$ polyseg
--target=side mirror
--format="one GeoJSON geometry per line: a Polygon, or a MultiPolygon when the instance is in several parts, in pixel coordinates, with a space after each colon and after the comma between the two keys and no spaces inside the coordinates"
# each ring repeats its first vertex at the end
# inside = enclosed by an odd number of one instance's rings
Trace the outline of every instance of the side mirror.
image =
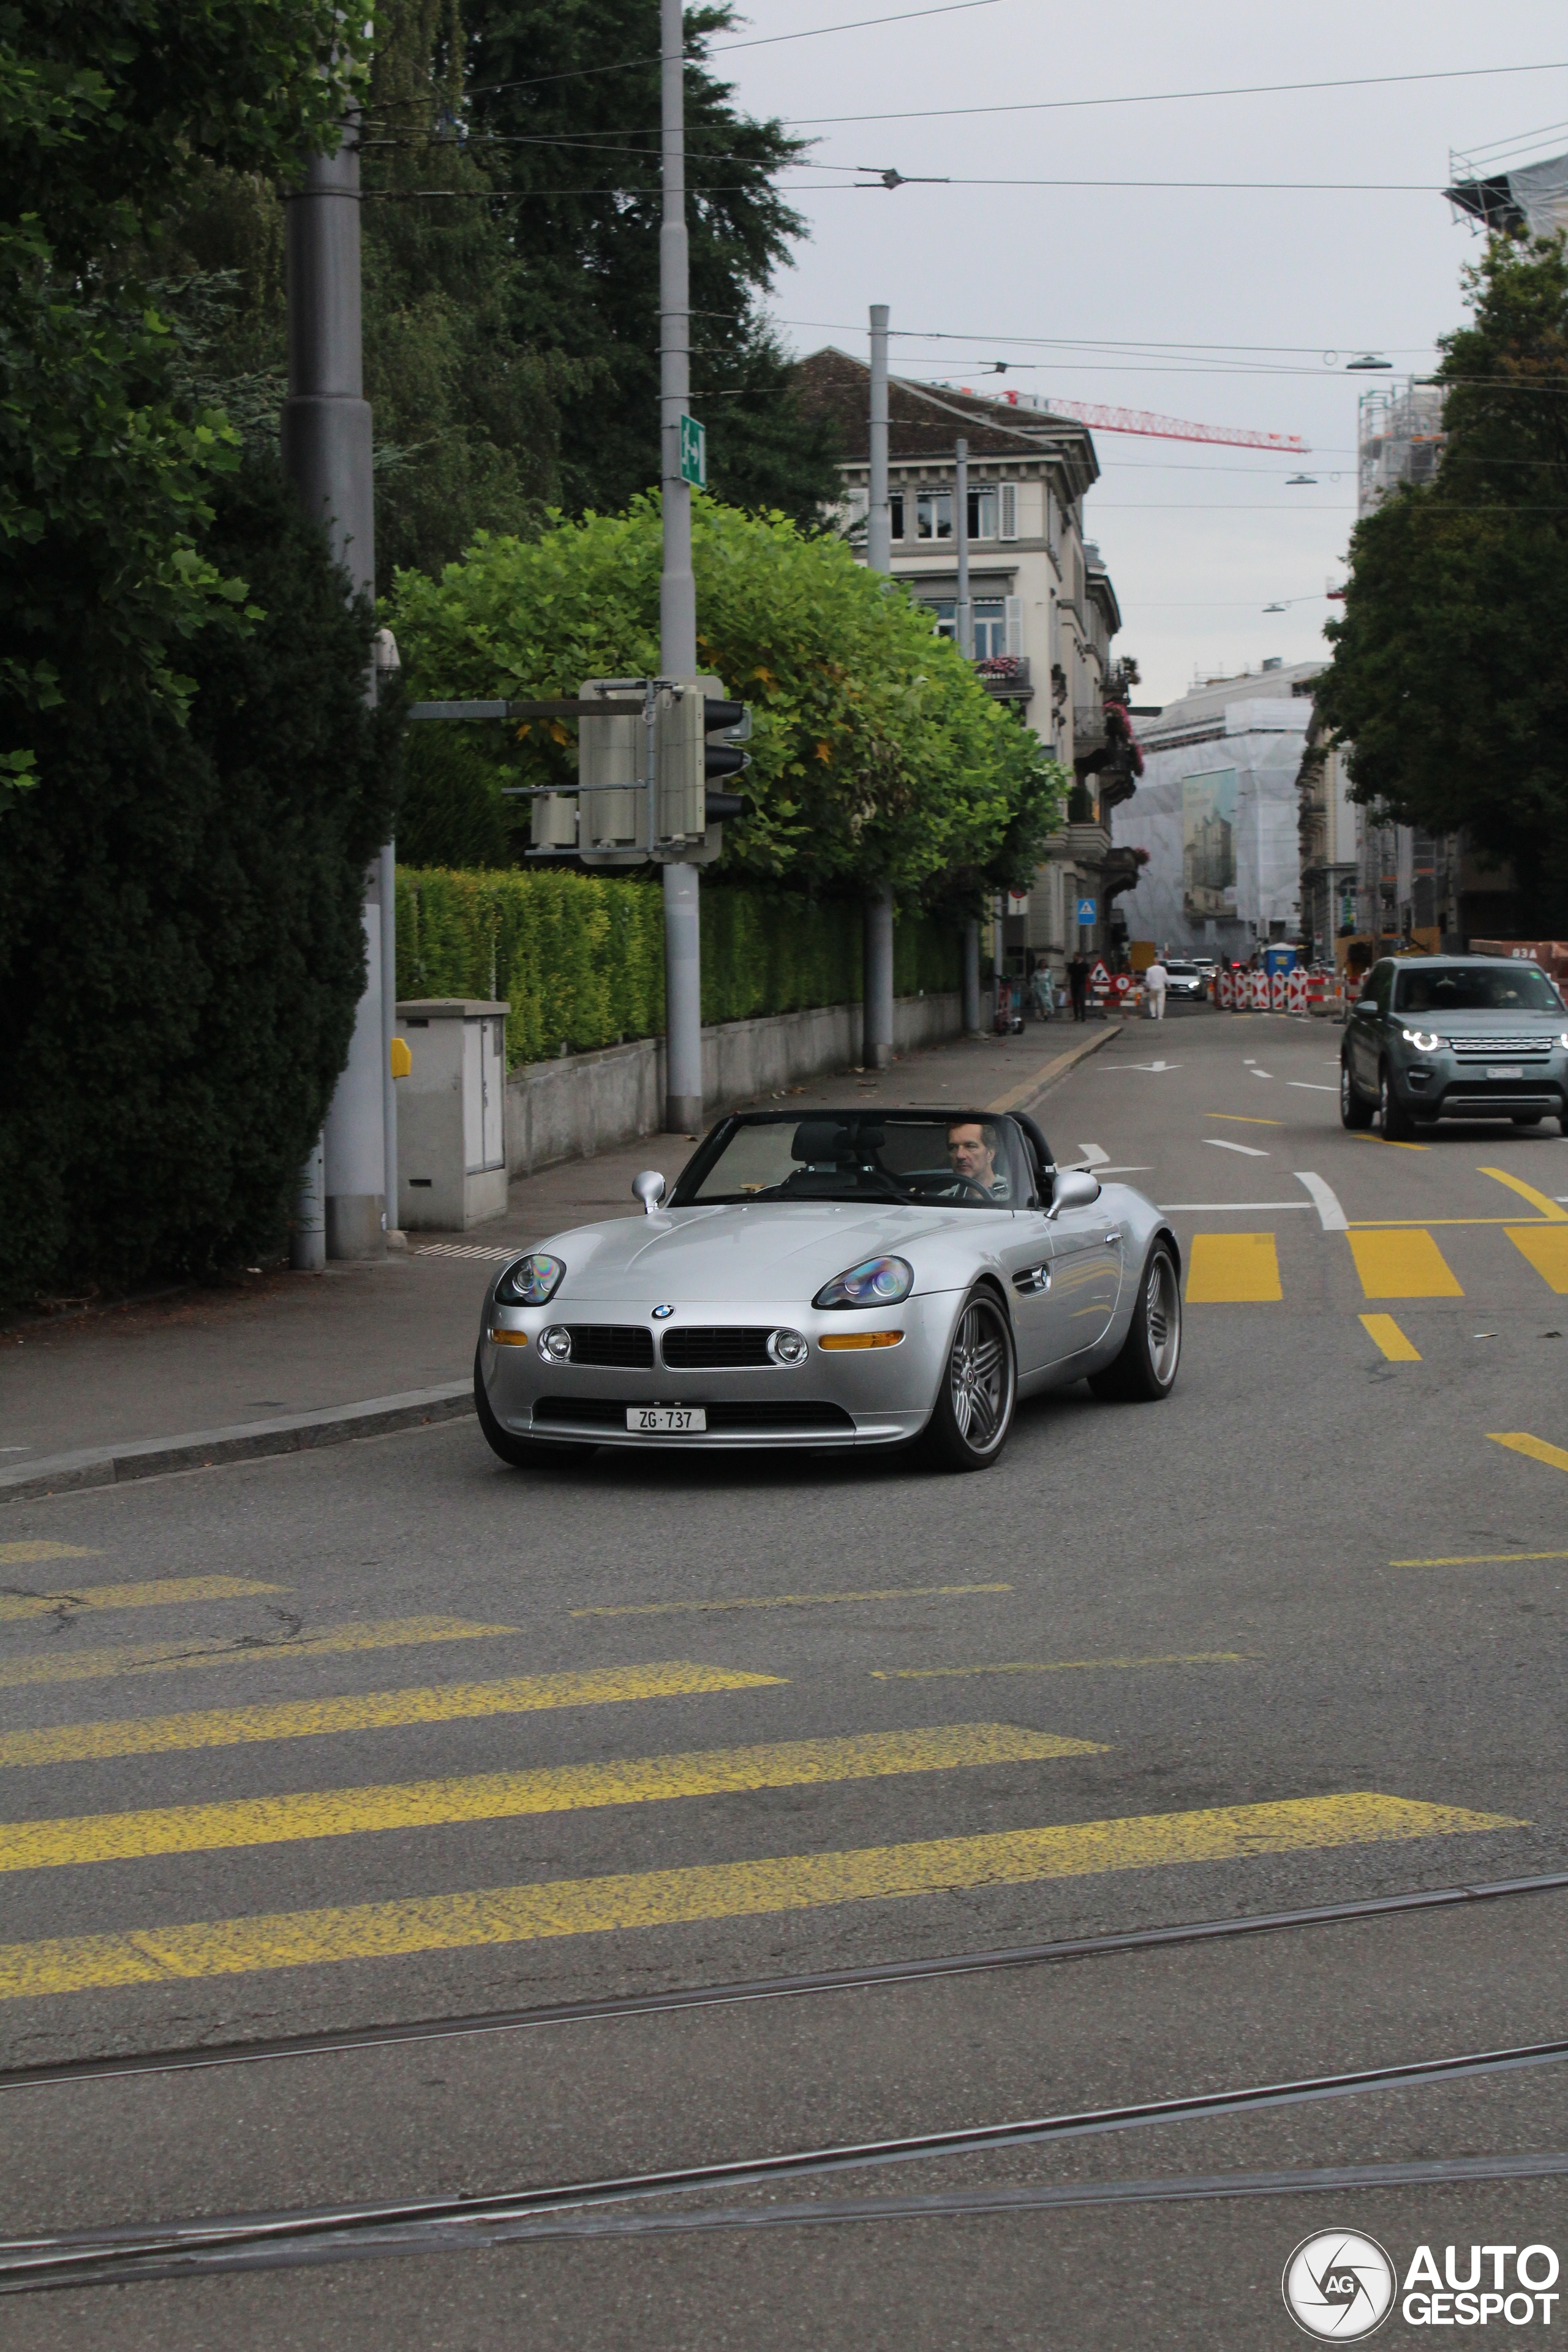
{"type": "Polygon", "coordinates": [[[642,1202],[646,1213],[651,1215],[662,1202],[666,1192],[666,1180],[658,1171],[647,1170],[638,1173],[634,1180],[632,1190],[634,1196],[642,1202]]]}
{"type": "Polygon", "coordinates": [[[1101,1189],[1097,1180],[1086,1171],[1069,1171],[1057,1175],[1050,1204],[1045,1213],[1047,1220],[1055,1220],[1063,1211],[1089,1207],[1098,1201],[1101,1189]]]}

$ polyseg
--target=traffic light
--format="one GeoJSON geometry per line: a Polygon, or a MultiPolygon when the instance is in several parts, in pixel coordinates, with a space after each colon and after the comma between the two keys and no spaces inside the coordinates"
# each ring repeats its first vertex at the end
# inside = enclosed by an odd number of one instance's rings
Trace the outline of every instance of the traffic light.
{"type": "MultiPolygon", "coordinates": [[[[637,713],[584,714],[578,721],[579,845],[583,852],[623,851],[646,843],[646,819],[639,787],[645,779],[646,730],[637,713]]],[[[584,680],[581,691],[585,701],[608,693],[614,681],[584,680]]]]}
{"type": "Polygon", "coordinates": [[[745,704],[708,694],[705,688],[719,681],[698,678],[662,687],[658,692],[655,724],[659,841],[705,841],[710,823],[744,812],[745,803],[738,795],[710,791],[708,780],[737,774],[750,763],[738,738],[750,731],[750,715],[745,704]],[[710,742],[708,738],[719,732],[731,740],[710,742]]]}

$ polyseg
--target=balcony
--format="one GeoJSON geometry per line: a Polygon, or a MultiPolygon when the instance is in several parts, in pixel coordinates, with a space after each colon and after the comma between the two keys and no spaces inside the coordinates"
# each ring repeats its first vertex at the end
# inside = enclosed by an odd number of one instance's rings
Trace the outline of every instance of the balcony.
{"type": "Polygon", "coordinates": [[[1032,694],[1029,660],[1026,656],[994,655],[976,660],[973,666],[976,676],[990,694],[997,698],[1027,701],[1032,694]]]}

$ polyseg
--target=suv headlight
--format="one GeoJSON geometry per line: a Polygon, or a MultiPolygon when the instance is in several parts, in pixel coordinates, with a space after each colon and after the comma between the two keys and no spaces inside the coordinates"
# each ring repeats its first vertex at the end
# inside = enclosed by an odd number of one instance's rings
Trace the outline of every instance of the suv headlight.
{"type": "Polygon", "coordinates": [[[907,1297],[913,1285],[913,1268],[902,1257],[885,1255],[864,1260],[825,1285],[812,1302],[816,1309],[838,1309],[898,1304],[907,1297]]]}
{"type": "Polygon", "coordinates": [[[1441,1047],[1444,1042],[1442,1036],[1436,1033],[1405,1027],[1401,1030],[1402,1038],[1421,1052],[1433,1052],[1441,1047]]]}
{"type": "Polygon", "coordinates": [[[537,1307],[548,1302],[558,1288],[566,1270],[563,1263],[544,1253],[534,1252],[520,1257],[505,1269],[497,1284],[494,1297],[499,1304],[537,1307]]]}

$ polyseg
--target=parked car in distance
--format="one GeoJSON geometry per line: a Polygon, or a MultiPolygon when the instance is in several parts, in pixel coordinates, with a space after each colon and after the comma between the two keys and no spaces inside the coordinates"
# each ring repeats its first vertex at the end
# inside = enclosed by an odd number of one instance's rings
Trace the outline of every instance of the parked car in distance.
{"type": "Polygon", "coordinates": [[[1207,975],[1194,960],[1167,959],[1165,962],[1167,976],[1167,994],[1173,998],[1197,999],[1206,994],[1207,975]]]}
{"type": "Polygon", "coordinates": [[[1385,957],[1372,967],[1348,1018],[1341,1058],[1341,1113],[1346,1129],[1366,1129],[1377,1116],[1386,1139],[1407,1139],[1415,1129],[1447,1119],[1507,1119],[1528,1128],[1548,1116],[1568,1120],[1568,1007],[1548,976],[1533,963],[1483,957],[1385,957]]]}

